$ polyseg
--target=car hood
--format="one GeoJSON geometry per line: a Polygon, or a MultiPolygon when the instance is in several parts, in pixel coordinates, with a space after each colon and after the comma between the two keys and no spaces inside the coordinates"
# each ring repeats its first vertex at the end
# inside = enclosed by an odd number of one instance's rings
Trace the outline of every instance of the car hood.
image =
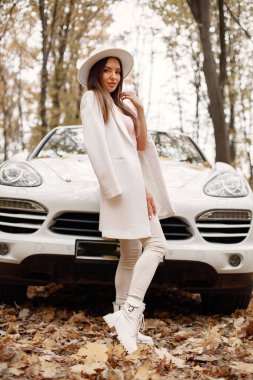
{"type": "Polygon", "coordinates": [[[94,181],[96,180],[95,174],[92,167],[90,162],[87,156],[72,156],[74,157],[58,158],[36,158],[31,161],[36,167],[36,171],[43,167],[43,172],[45,167],[53,172],[64,181],[69,182],[76,182],[85,181],[89,180],[94,181]]]}
{"type": "MultiPolygon", "coordinates": [[[[72,156],[74,157],[60,158],[36,158],[32,160],[37,170],[39,171],[40,166],[46,167],[52,171],[65,182],[79,182],[96,181],[96,177],[90,162],[88,156],[72,156]]],[[[168,187],[175,188],[182,187],[191,181],[205,177],[212,170],[203,166],[199,166],[186,163],[180,163],[161,160],[161,164],[165,179],[168,187]]]]}
{"type": "Polygon", "coordinates": [[[213,174],[213,170],[202,165],[197,165],[181,162],[169,162],[161,160],[161,164],[162,168],[165,178],[168,187],[175,188],[179,188],[183,187],[192,181],[196,183],[197,182],[202,181],[208,177],[209,177],[212,172],[213,174]]]}

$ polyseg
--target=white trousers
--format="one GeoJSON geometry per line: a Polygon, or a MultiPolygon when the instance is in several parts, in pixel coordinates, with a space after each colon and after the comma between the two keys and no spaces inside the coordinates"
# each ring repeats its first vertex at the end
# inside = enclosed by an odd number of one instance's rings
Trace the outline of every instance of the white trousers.
{"type": "Polygon", "coordinates": [[[167,243],[162,230],[159,220],[157,216],[153,216],[150,221],[151,237],[134,240],[120,239],[120,257],[115,277],[116,299],[116,303],[123,304],[128,296],[137,298],[143,301],[146,292],[151,282],[159,263],[163,260],[167,247],[167,243]]]}

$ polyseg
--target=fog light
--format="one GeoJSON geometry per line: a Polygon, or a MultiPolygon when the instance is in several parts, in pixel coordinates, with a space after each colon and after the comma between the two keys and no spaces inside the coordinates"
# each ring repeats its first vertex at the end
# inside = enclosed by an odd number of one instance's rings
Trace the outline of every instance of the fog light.
{"type": "Polygon", "coordinates": [[[235,255],[231,255],[229,258],[229,262],[231,266],[235,267],[239,266],[241,262],[241,257],[237,254],[233,254],[235,255]]]}
{"type": "Polygon", "coordinates": [[[8,254],[9,252],[9,248],[7,244],[5,243],[0,243],[0,255],[4,256],[8,254]]]}

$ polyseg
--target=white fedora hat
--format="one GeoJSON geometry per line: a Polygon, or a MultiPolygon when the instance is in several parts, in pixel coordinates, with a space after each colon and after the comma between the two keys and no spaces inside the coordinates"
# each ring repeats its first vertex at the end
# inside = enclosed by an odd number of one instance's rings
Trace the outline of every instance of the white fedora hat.
{"type": "Polygon", "coordinates": [[[132,68],[134,63],[133,57],[129,52],[124,49],[118,48],[100,48],[94,50],[85,61],[84,61],[79,69],[77,76],[78,81],[83,85],[86,86],[89,73],[90,70],[95,63],[104,58],[110,57],[114,57],[118,58],[121,62],[123,71],[123,76],[124,78],[128,75],[132,68]]]}

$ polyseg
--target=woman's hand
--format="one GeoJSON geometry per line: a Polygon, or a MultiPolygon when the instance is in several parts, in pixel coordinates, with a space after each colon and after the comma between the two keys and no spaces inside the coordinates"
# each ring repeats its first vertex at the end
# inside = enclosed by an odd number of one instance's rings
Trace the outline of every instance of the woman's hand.
{"type": "Polygon", "coordinates": [[[135,93],[131,92],[122,92],[120,95],[120,99],[123,101],[127,99],[128,100],[130,100],[135,107],[137,111],[137,112],[145,110],[144,109],[143,104],[141,102],[138,98],[135,93]]]}
{"type": "Polygon", "coordinates": [[[146,196],[147,204],[149,219],[153,218],[151,217],[156,215],[156,209],[154,199],[151,193],[146,189],[145,188],[146,196]]]}

